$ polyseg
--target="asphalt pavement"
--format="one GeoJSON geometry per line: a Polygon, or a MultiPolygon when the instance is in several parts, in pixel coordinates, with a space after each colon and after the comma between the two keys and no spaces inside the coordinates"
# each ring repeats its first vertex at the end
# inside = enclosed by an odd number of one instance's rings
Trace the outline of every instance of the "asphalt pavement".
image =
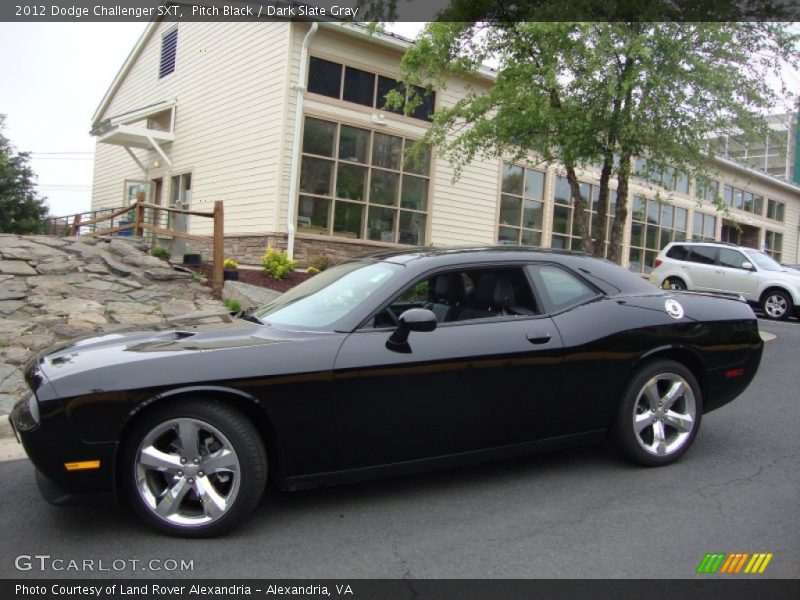
{"type": "Polygon", "coordinates": [[[761,329],[777,336],[767,344],[759,374],[747,392],[731,404],[706,416],[692,450],[678,464],[658,469],[644,469],[624,463],[604,444],[522,459],[368,483],[292,493],[270,492],[244,527],[225,538],[189,541],[162,536],[142,526],[127,508],[110,506],[52,507],[40,499],[33,480],[33,468],[27,460],[0,462],[3,492],[0,496],[0,577],[165,577],[364,578],[702,578],[694,572],[707,552],[769,552],[775,555],[762,577],[797,578],[800,574],[800,415],[799,322],[773,323],[760,320],[761,329]],[[70,561],[92,561],[94,571],[72,571],[70,561]],[[193,570],[148,570],[174,568],[172,561],[191,561],[193,570]],[[47,554],[47,559],[24,558],[47,554]]]}

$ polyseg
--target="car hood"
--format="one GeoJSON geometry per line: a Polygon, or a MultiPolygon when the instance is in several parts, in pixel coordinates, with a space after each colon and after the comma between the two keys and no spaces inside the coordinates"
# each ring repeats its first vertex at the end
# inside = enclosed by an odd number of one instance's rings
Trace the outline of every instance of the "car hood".
{"type": "Polygon", "coordinates": [[[62,397],[94,392],[245,378],[323,368],[332,361],[344,335],[336,333],[286,330],[237,318],[225,313],[200,313],[150,325],[127,327],[97,336],[80,338],[53,348],[32,360],[28,372],[36,370],[48,380],[62,397]]]}

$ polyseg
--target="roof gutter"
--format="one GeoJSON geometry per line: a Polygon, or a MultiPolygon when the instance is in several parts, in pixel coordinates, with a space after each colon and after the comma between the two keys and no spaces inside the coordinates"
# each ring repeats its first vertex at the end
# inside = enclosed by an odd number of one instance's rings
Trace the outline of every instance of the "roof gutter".
{"type": "Polygon", "coordinates": [[[287,243],[287,254],[289,259],[293,259],[296,229],[295,216],[297,204],[298,184],[298,174],[301,156],[300,135],[302,125],[303,105],[306,88],[305,84],[308,61],[308,49],[312,38],[318,30],[318,22],[313,22],[303,41],[301,49],[298,82],[292,87],[297,93],[292,151],[292,160],[290,173],[289,192],[287,215],[287,228],[288,232],[287,243]]]}

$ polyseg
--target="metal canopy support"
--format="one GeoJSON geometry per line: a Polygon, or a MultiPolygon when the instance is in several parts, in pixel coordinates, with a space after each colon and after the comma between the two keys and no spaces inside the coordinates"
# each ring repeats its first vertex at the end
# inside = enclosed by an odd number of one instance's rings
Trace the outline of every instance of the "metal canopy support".
{"type": "Polygon", "coordinates": [[[152,136],[148,135],[146,137],[152,146],[169,166],[172,167],[173,163],[162,149],[157,143],[152,136]]]}
{"type": "Polygon", "coordinates": [[[128,146],[123,146],[126,151],[141,169],[145,176],[147,176],[148,172],[147,168],[128,146]]]}

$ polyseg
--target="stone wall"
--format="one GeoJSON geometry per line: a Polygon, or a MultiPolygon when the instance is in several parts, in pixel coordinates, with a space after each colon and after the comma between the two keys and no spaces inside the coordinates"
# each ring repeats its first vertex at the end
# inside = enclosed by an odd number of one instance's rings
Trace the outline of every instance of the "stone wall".
{"type": "MultiPolygon", "coordinates": [[[[392,248],[395,246],[377,244],[342,242],[331,240],[298,236],[295,239],[294,257],[299,267],[306,267],[310,260],[325,255],[335,264],[342,262],[348,259],[392,248]]],[[[285,249],[287,236],[283,234],[272,234],[245,236],[226,236],[225,241],[224,257],[235,258],[240,264],[259,265],[268,245],[276,248],[285,249]]],[[[187,253],[199,253],[205,262],[210,262],[212,251],[210,245],[189,241],[187,245],[187,253]]]]}

